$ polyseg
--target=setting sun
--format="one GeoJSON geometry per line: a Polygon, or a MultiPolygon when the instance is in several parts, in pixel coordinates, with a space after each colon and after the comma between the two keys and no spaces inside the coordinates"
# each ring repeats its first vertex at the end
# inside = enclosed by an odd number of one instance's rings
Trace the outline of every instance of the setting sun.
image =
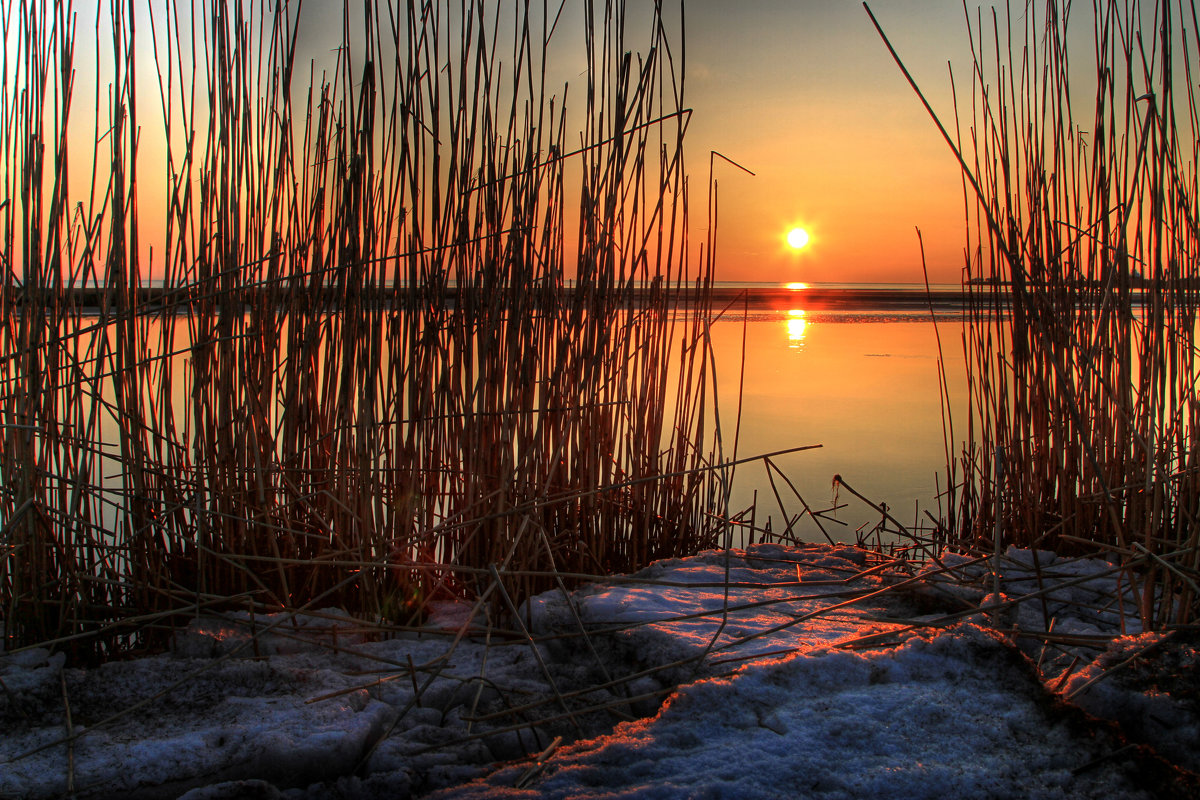
{"type": "Polygon", "coordinates": [[[808,232],[802,228],[794,228],[788,232],[786,239],[789,245],[794,249],[798,250],[804,248],[809,242],[810,238],[808,232]]]}

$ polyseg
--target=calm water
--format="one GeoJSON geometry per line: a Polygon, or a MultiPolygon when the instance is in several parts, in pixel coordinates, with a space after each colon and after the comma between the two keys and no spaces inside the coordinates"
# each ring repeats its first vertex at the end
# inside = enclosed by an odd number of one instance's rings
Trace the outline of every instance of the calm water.
{"type": "MultiPolygon", "coordinates": [[[[730,458],[736,431],[739,458],[807,445],[822,447],[775,458],[775,462],[814,511],[833,506],[832,478],[836,474],[874,502],[884,502],[902,522],[909,523],[923,508],[936,512],[938,490],[945,487],[946,452],[938,384],[938,344],[931,313],[912,301],[924,289],[908,285],[834,285],[722,284],[725,294],[750,291],[751,303],[732,302],[711,328],[725,453],[730,458]],[[805,303],[809,296],[823,296],[826,302],[805,303]],[[880,291],[900,301],[879,300],[880,291]]],[[[775,479],[785,507],[781,512],[761,461],[737,467],[732,487],[730,510],[736,512],[757,503],[756,521],[761,527],[769,516],[776,531],[782,530],[784,518],[804,510],[782,478],[775,479]]],[[[939,307],[937,325],[943,344],[953,409],[962,414],[967,392],[956,306],[949,302],[939,307]]],[[[841,541],[854,541],[856,528],[878,524],[880,515],[843,490],[838,501],[847,505],[825,529],[841,541]]],[[[110,450],[118,440],[118,421],[105,415],[101,435],[110,450]]],[[[175,360],[182,361],[189,349],[186,325],[178,325],[175,360]]],[[[822,537],[811,521],[806,520],[795,530],[808,541],[822,537]]],[[[177,409],[186,406],[186,386],[175,386],[177,409]]]]}
{"type": "MultiPolygon", "coordinates": [[[[833,506],[832,477],[839,473],[850,486],[876,503],[885,502],[901,522],[911,523],[918,508],[935,512],[937,491],[945,486],[946,449],[938,384],[938,331],[941,335],[953,410],[962,426],[967,391],[961,344],[961,323],[951,308],[940,311],[935,325],[928,310],[860,307],[842,310],[804,309],[803,292],[797,292],[793,306],[724,317],[713,326],[725,442],[733,437],[739,378],[743,381],[738,455],[744,457],[803,445],[820,444],[822,448],[780,457],[775,460],[813,510],[833,506]],[[744,376],[740,374],[744,336],[744,376]]],[[[757,498],[757,524],[769,514],[777,531],[783,516],[760,463],[739,467],[733,484],[732,509],[746,508],[757,498]]],[[[881,515],[843,491],[838,502],[849,504],[835,515],[845,526],[825,524],[830,535],[851,542],[859,525],[874,526],[881,515]]],[[[803,508],[783,482],[775,476],[788,515],[799,513],[803,508]]],[[[806,540],[822,535],[807,519],[798,529],[806,540]]]]}

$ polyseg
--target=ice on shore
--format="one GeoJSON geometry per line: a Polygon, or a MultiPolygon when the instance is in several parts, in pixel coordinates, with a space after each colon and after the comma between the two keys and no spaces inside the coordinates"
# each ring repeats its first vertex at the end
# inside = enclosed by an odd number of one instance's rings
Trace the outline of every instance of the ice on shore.
{"type": "MultiPolygon", "coordinates": [[[[539,644],[500,631],[458,638],[445,629],[381,639],[336,609],[300,617],[232,615],[199,620],[179,636],[175,652],[81,670],[43,649],[0,656],[1,797],[169,797],[290,797],[679,797],[1149,797],[1196,788],[1149,751],[1127,748],[1120,730],[1092,721],[1061,697],[1123,726],[1175,762],[1192,769],[1200,733],[1189,701],[1104,672],[1159,641],[1139,628],[1133,606],[1116,602],[1121,578],[1107,563],[1011,550],[997,561],[947,556],[915,582],[916,567],[880,564],[850,546],[762,546],[657,563],[637,574],[534,598],[522,613],[539,644]],[[1011,631],[1045,632],[1049,619],[1055,631],[1096,638],[1097,645],[1073,648],[1011,631]],[[993,614],[969,613],[986,600],[993,614]]],[[[1190,644],[1169,650],[1176,660],[1196,659],[1190,644]]]]}

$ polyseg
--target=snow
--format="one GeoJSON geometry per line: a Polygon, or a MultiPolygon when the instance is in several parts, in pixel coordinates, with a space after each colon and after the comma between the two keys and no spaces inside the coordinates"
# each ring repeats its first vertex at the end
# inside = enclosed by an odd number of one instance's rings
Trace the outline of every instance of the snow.
{"type": "Polygon", "coordinates": [[[438,795],[450,797],[587,797],[660,796],[770,798],[795,795],[835,798],[1010,797],[1090,796],[1110,785],[1111,775],[1074,779],[1070,768],[1080,765],[1078,743],[1063,725],[1047,724],[1028,689],[996,681],[996,673],[1003,670],[1004,651],[973,626],[956,635],[917,639],[882,659],[846,652],[832,652],[745,668],[732,678],[699,681],[680,690],[654,719],[624,725],[609,736],[571,748],[540,783],[525,791],[507,790],[520,767],[511,767],[473,785],[438,795]]]}
{"type": "Polygon", "coordinates": [[[1191,683],[1200,655],[1187,636],[1141,632],[1129,581],[1108,562],[1012,550],[993,560],[947,555],[925,566],[888,562],[850,546],[757,546],[656,563],[640,573],[534,598],[521,613],[537,644],[457,605],[440,609],[426,630],[384,637],[334,608],[302,615],[233,613],[194,621],[166,654],[79,670],[44,648],[0,655],[0,797],[185,797],[189,799],[349,797],[812,797],[816,798],[1027,797],[1050,798],[1188,796],[1200,765],[1200,716],[1191,683]]]}

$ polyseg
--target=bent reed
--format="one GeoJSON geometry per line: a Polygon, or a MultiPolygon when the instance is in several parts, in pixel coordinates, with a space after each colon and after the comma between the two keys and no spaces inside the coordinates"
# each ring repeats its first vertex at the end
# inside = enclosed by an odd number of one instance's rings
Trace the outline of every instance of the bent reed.
{"type": "Polygon", "coordinates": [[[100,50],[113,46],[112,63],[76,64],[81,25],[71,3],[2,2],[5,50],[0,99],[0,307],[0,521],[0,589],[5,649],[50,643],[91,659],[162,644],[164,634],[202,609],[233,606],[266,611],[334,606],[400,626],[419,623],[432,599],[456,596],[520,601],[571,574],[622,572],[719,543],[727,491],[707,334],[713,253],[688,249],[682,15],[584,2],[581,91],[582,116],[567,117],[567,86],[551,87],[551,55],[570,34],[563,7],[535,10],[527,3],[346,4],[330,71],[317,72],[297,4],[152,4],[148,22],[125,3],[102,3],[100,50]],[[99,78],[90,110],[74,90],[82,69],[99,78]],[[148,166],[161,150],[162,173],[148,166]]]}

